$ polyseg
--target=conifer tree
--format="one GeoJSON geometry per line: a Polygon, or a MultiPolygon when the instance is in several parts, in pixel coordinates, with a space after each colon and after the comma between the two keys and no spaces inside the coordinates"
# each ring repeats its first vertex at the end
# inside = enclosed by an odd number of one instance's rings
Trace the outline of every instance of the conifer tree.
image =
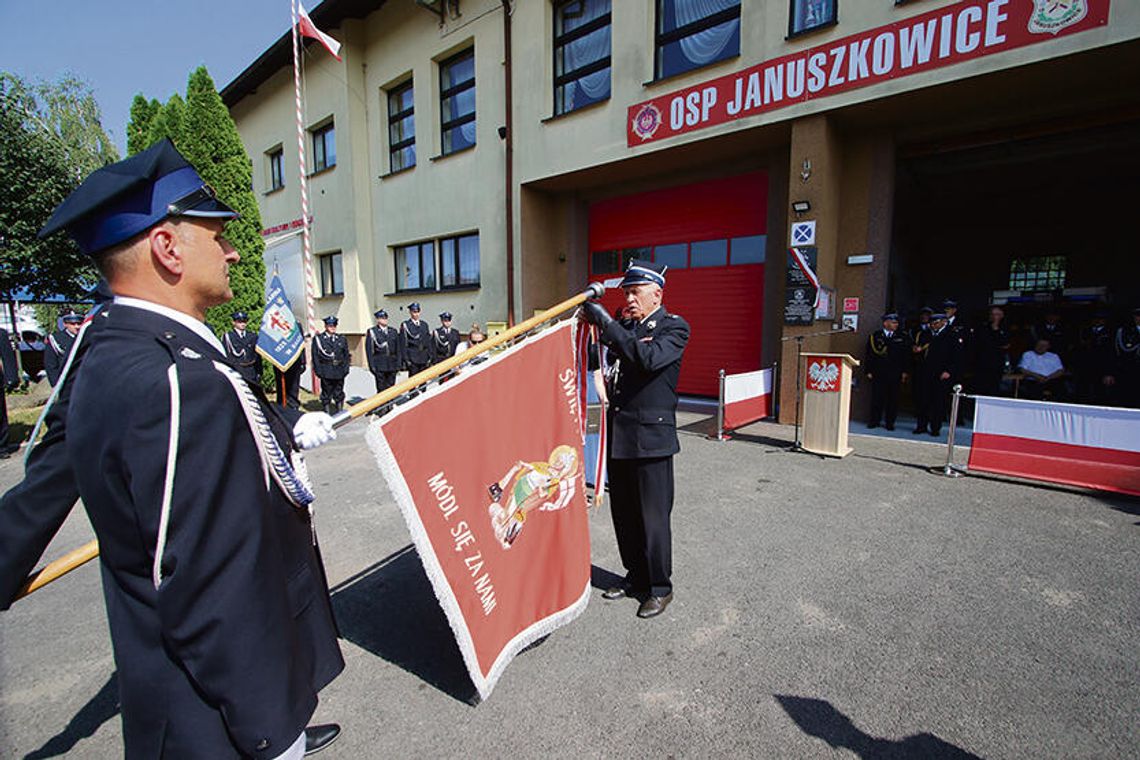
{"type": "Polygon", "coordinates": [[[146,142],[146,148],[164,138],[170,138],[177,147],[182,137],[186,106],[181,94],[174,93],[152,118],[146,142]]]}
{"type": "Polygon", "coordinates": [[[130,119],[127,129],[127,155],[134,155],[146,149],[151,144],[149,140],[152,123],[162,107],[161,103],[156,99],[148,100],[140,93],[135,96],[130,109],[130,119]]]}
{"type": "Polygon", "coordinates": [[[252,164],[233,120],[223,102],[205,66],[194,71],[189,77],[184,115],[182,139],[174,141],[179,149],[217,193],[219,198],[236,210],[242,217],[227,224],[226,236],[241,254],[241,261],[230,269],[230,282],[235,296],[232,302],[208,311],[207,321],[214,330],[223,332],[231,327],[230,315],[239,309],[249,315],[251,325],[259,325],[264,303],[265,280],[264,243],[260,235],[261,225],[259,209],[252,187],[252,164]]]}

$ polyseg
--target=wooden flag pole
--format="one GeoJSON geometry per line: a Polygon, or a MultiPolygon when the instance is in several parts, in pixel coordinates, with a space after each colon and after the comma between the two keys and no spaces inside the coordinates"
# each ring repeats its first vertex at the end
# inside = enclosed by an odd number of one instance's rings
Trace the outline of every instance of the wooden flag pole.
{"type": "MultiPolygon", "coordinates": [[[[592,283],[586,290],[501,333],[415,375],[403,382],[358,403],[334,416],[333,421],[334,427],[339,427],[376,409],[418,386],[442,375],[479,355],[497,347],[574,308],[591,298],[600,298],[606,289],[599,283],[592,283]]],[[[99,553],[98,542],[94,540],[64,555],[29,575],[16,598],[20,599],[28,595],[97,557],[99,553]]]]}
{"type": "Polygon", "coordinates": [[[443,375],[479,355],[504,344],[592,298],[601,298],[606,288],[600,283],[591,283],[586,290],[526,320],[496,336],[469,348],[453,357],[431,366],[404,381],[366,399],[333,416],[333,425],[337,428],[386,404],[420,385],[443,375]]]}
{"type": "Polygon", "coordinates": [[[92,540],[87,544],[75,549],[29,575],[24,585],[15,596],[17,600],[26,596],[97,557],[99,552],[97,540],[92,540]]]}

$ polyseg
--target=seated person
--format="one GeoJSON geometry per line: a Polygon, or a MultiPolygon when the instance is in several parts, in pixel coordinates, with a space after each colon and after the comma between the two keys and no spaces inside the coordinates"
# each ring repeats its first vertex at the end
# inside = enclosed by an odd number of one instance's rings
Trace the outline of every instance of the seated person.
{"type": "Polygon", "coordinates": [[[1064,388],[1063,381],[1066,371],[1059,356],[1050,350],[1050,342],[1043,338],[1036,341],[1033,350],[1024,352],[1017,367],[1024,377],[1021,383],[1024,398],[1039,399],[1047,395],[1053,398],[1057,398],[1063,395],[1064,388]]]}

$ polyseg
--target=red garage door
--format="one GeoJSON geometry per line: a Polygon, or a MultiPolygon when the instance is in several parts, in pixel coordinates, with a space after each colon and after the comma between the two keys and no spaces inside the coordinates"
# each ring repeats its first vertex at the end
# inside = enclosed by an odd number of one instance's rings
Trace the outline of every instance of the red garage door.
{"type": "MultiPolygon", "coordinates": [[[[760,172],[606,200],[590,206],[590,282],[618,277],[632,257],[668,264],[665,308],[684,317],[692,327],[692,335],[682,363],[678,392],[690,395],[717,396],[719,370],[731,373],[760,369],[767,202],[767,175],[760,172]]],[[[620,290],[610,290],[603,301],[611,311],[624,302],[620,290]]]]}

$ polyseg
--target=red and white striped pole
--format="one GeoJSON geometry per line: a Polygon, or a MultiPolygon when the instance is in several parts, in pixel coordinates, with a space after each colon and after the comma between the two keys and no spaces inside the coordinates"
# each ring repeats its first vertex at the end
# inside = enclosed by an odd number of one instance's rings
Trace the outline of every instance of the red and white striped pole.
{"type": "Polygon", "coordinates": [[[306,319],[309,335],[316,335],[315,299],[315,277],[312,254],[306,159],[302,103],[300,56],[301,52],[298,24],[297,0],[291,0],[292,29],[296,122],[299,163],[299,184],[301,199],[303,258],[305,274],[305,302],[306,319]]]}

